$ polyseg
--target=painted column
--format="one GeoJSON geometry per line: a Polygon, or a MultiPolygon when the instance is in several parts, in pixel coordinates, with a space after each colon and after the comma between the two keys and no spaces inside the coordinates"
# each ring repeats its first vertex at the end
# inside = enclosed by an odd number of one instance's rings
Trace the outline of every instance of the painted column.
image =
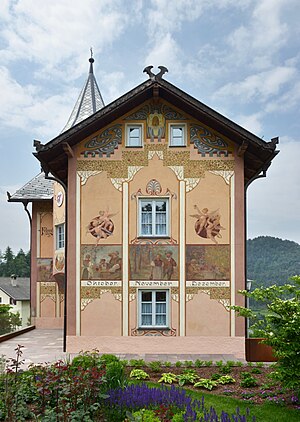
{"type": "Polygon", "coordinates": [[[76,178],[76,234],[77,232],[76,241],[76,336],[81,336],[81,280],[80,271],[81,267],[80,258],[80,254],[81,234],[80,229],[81,217],[80,213],[81,207],[81,185],[80,187],[81,180],[79,175],[77,173],[76,178]]]}
{"type": "Polygon", "coordinates": [[[37,259],[38,254],[37,245],[37,216],[36,205],[34,202],[32,205],[32,212],[31,235],[31,269],[30,280],[31,286],[30,291],[31,317],[37,317],[37,305],[38,301],[37,290],[37,259]]]}
{"type": "Polygon", "coordinates": [[[186,218],[186,186],[185,181],[180,181],[180,191],[179,214],[180,218],[179,231],[179,252],[180,260],[179,283],[180,290],[179,301],[180,316],[179,329],[179,336],[185,336],[186,326],[186,289],[185,282],[186,284],[185,275],[185,264],[186,256],[185,258],[186,242],[185,230],[186,218]]]}
{"type": "MultiPolygon", "coordinates": [[[[230,223],[231,229],[231,237],[230,241],[231,249],[231,268],[230,301],[230,305],[235,305],[235,291],[236,287],[235,278],[235,242],[236,244],[235,237],[235,174],[232,174],[230,181],[230,205],[231,225],[230,223]]],[[[230,309],[230,336],[233,337],[235,336],[235,311],[230,309]]]]}
{"type": "Polygon", "coordinates": [[[69,157],[68,164],[68,188],[67,213],[68,217],[67,220],[68,228],[67,245],[65,245],[67,248],[67,294],[65,298],[67,307],[67,328],[66,332],[67,336],[76,336],[76,265],[73,264],[76,262],[76,243],[77,233],[75,229],[76,227],[76,188],[77,160],[76,155],[72,157],[69,157]]]}
{"type": "MultiPolygon", "coordinates": [[[[41,220],[41,216],[40,212],[37,212],[36,231],[36,257],[39,258],[40,258],[41,249],[40,234],[41,220]]],[[[36,285],[37,286],[36,291],[36,302],[37,306],[36,307],[36,316],[39,317],[41,316],[41,311],[40,292],[40,282],[37,282],[36,285]]]]}
{"type": "Polygon", "coordinates": [[[123,210],[123,219],[122,226],[123,234],[122,261],[123,265],[122,286],[122,303],[123,307],[122,311],[123,317],[123,321],[122,332],[123,336],[128,336],[128,317],[129,319],[128,310],[129,303],[128,296],[128,288],[129,284],[128,273],[129,275],[128,263],[129,225],[129,200],[128,198],[129,186],[127,182],[123,182],[123,194],[122,198],[123,202],[122,206],[123,210]]]}

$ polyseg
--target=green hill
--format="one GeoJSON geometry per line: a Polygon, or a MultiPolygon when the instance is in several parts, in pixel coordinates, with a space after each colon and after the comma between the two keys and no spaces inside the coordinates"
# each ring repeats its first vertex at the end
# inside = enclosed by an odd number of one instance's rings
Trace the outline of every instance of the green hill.
{"type": "Polygon", "coordinates": [[[290,276],[300,274],[300,245],[295,242],[269,236],[261,236],[247,241],[247,278],[256,281],[252,284],[254,288],[258,285],[268,286],[274,284],[285,284],[290,276]]]}

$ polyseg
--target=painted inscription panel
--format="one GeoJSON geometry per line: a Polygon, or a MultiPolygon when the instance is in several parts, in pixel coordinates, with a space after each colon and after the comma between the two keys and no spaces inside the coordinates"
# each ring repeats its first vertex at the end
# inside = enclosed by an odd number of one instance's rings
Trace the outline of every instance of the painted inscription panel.
{"type": "Polygon", "coordinates": [[[160,245],[130,245],[130,280],[178,280],[178,246],[160,245]]]}
{"type": "Polygon", "coordinates": [[[230,245],[187,245],[186,250],[186,280],[230,280],[230,245]]]}
{"type": "Polygon", "coordinates": [[[122,280],[122,247],[119,245],[104,245],[102,246],[86,245],[81,247],[81,279],[86,280],[122,280]]]}

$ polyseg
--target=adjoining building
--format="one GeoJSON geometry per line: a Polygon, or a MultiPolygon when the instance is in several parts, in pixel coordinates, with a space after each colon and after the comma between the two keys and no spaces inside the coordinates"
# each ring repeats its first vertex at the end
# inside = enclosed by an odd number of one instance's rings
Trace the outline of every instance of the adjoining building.
{"type": "Polygon", "coordinates": [[[10,277],[0,277],[0,305],[10,305],[11,307],[10,312],[15,313],[19,313],[22,320],[22,329],[30,324],[30,279],[21,277],[19,278],[14,275],[10,277]]]}
{"type": "Polygon", "coordinates": [[[164,79],[167,69],[161,65],[159,74],[153,74],[151,65],[143,70],[150,76],[147,80],[113,102],[105,106],[93,73],[93,61],[91,57],[89,76],[66,126],[61,134],[46,144],[35,140],[36,156],[45,172],[31,181],[36,197],[25,187],[10,197],[10,201],[32,202],[32,237],[31,310],[34,323],[39,327],[64,327],[67,351],[85,350],[120,340],[119,345],[129,344],[136,353],[146,344],[149,350],[175,352],[179,350],[209,350],[210,344],[217,345],[220,354],[230,352],[242,358],[244,348],[245,324],[230,309],[230,305],[243,304],[243,298],[237,291],[245,288],[245,196],[247,186],[256,178],[264,176],[277,152],[278,137],[266,142],[213,110],[164,79]]]}

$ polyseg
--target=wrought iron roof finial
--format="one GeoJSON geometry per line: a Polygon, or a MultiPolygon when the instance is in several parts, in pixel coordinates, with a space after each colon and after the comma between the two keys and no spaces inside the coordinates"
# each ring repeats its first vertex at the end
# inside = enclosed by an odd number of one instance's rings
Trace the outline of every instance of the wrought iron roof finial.
{"type": "Polygon", "coordinates": [[[158,66],[158,67],[160,70],[161,71],[156,74],[154,74],[151,69],[154,67],[152,65],[148,65],[150,66],[145,67],[143,71],[149,75],[150,80],[155,80],[159,81],[161,80],[163,75],[167,72],[168,72],[168,69],[164,66],[158,66]]]}
{"type": "Polygon", "coordinates": [[[89,59],[90,65],[90,69],[89,73],[93,73],[93,65],[94,61],[93,56],[93,51],[92,47],[90,47],[90,51],[91,57],[89,59]]]}

